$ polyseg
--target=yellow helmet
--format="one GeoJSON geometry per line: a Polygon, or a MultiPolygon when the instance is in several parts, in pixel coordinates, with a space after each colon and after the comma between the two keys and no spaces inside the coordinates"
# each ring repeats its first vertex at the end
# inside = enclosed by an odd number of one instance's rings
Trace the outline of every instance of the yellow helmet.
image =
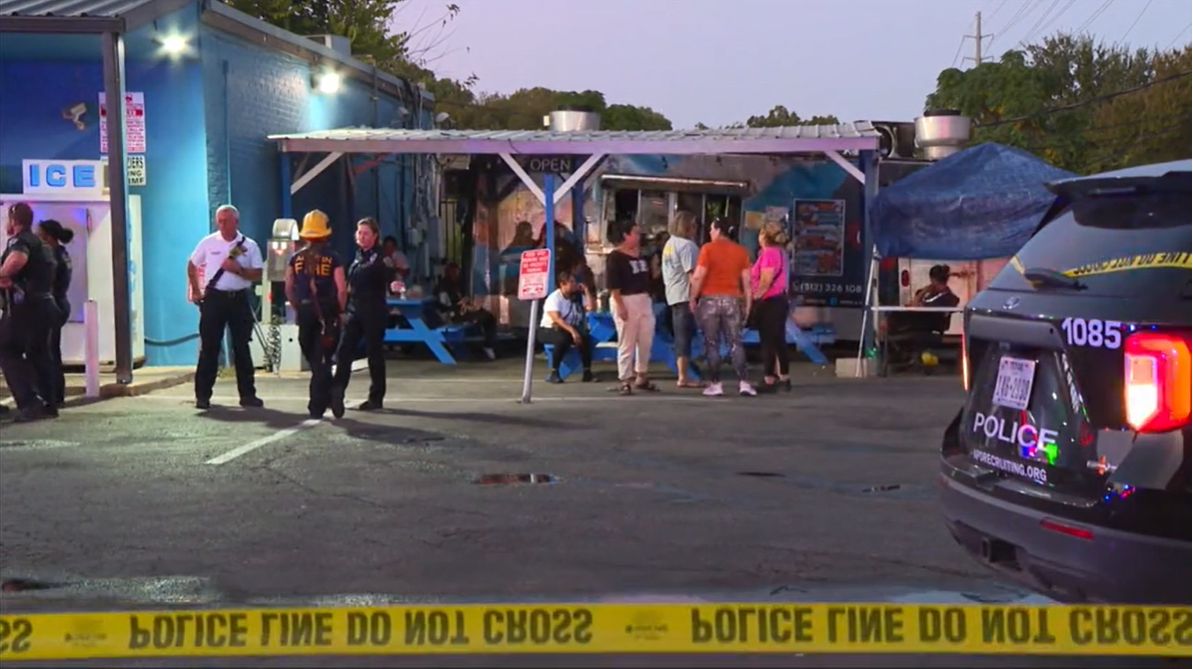
{"type": "Polygon", "coordinates": [[[331,235],[331,231],[328,216],[323,212],[317,209],[309,212],[304,216],[300,233],[300,237],[305,240],[320,240],[325,239],[331,235]]]}
{"type": "Polygon", "coordinates": [[[921,354],[921,363],[926,367],[936,367],[939,363],[939,358],[931,352],[926,351],[921,354]]]}

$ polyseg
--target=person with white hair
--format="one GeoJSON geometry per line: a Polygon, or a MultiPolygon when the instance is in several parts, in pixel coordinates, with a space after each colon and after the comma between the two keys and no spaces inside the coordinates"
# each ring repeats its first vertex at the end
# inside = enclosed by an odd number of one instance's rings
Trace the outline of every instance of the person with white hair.
{"type": "Polygon", "coordinates": [[[218,357],[225,330],[229,330],[241,407],[260,408],[264,404],[256,395],[253,363],[249,346],[254,320],[249,299],[253,284],[262,278],[263,260],[259,247],[254,240],[239,232],[239,212],[233,205],[225,204],[216,209],[215,219],[217,230],[200,241],[191,255],[187,265],[189,299],[200,308],[200,351],[195,377],[195,407],[202,410],[210,409],[214,385],[218,374],[218,357]]]}

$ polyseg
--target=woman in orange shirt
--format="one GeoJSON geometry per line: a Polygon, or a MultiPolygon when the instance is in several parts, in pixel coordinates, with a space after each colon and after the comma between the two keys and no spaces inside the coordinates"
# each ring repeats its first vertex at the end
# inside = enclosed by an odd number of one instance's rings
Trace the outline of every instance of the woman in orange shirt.
{"type": "Polygon", "coordinates": [[[720,377],[721,354],[720,347],[722,334],[730,346],[732,362],[739,379],[739,394],[752,397],[758,393],[749,382],[745,350],[742,343],[743,324],[752,304],[752,293],[750,289],[750,260],[746,249],[731,239],[734,227],[728,220],[719,218],[713,221],[710,232],[711,241],[701,249],[691,285],[691,305],[704,332],[709,384],[702,393],[707,396],[721,396],[724,392],[720,377]]]}

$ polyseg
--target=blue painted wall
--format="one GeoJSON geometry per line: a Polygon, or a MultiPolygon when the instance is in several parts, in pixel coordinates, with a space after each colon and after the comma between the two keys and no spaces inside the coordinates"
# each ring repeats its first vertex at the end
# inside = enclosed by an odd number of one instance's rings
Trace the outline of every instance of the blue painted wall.
{"type": "Polygon", "coordinates": [[[173,32],[193,36],[198,30],[198,7],[187,7],[133,32],[126,36],[126,90],[145,92],[147,187],[130,187],[130,192],[142,195],[142,261],[144,265],[145,332],[148,365],[190,365],[197,357],[198,310],[186,300],[186,264],[197,241],[208,232],[207,172],[205,161],[205,127],[201,103],[203,92],[196,42],[192,37],[188,54],[173,59],[162,54],[156,36],[173,32]]]}
{"type": "MultiPolygon", "coordinates": [[[[207,207],[203,117],[197,101],[202,97],[197,60],[171,60],[160,56],[151,25],[125,36],[125,90],[145,93],[147,187],[130,187],[129,193],[142,196],[142,270],[135,274],[143,280],[147,364],[190,364],[195,358],[195,342],[169,347],[156,346],[151,343],[197,333],[197,310],[186,301],[185,262],[196,239],[206,233],[207,207]]],[[[98,97],[103,89],[101,42],[96,36],[67,36],[5,35],[0,64],[0,90],[22,91],[22,95],[0,95],[0,192],[21,192],[20,160],[29,158],[100,159],[98,97]],[[81,131],[61,116],[61,110],[78,102],[87,103],[86,128],[81,131]],[[44,49],[46,40],[63,44],[60,54],[70,59],[51,59],[44,49]]],[[[196,30],[197,9],[188,8],[158,20],[159,29],[196,30]]]]}
{"type": "Polygon", "coordinates": [[[20,168],[22,159],[94,160],[99,158],[99,135],[97,111],[98,94],[102,87],[102,63],[100,59],[100,39],[94,36],[57,35],[52,38],[21,34],[4,34],[0,39],[0,117],[0,193],[21,193],[22,185],[20,168]],[[62,118],[62,111],[78,102],[87,103],[86,128],[80,132],[70,121],[62,118]],[[45,53],[34,59],[24,57],[25,51],[33,51],[48,38],[62,43],[62,57],[45,53]]]}
{"type": "MultiPolygon", "coordinates": [[[[197,241],[212,230],[212,214],[220,204],[231,201],[242,211],[242,229],[263,246],[281,209],[279,154],[266,135],[358,125],[388,127],[399,126],[401,101],[384,93],[374,97],[371,85],[345,77],[341,92],[327,97],[312,91],[310,64],[290,55],[265,49],[201,24],[197,2],[126,35],[126,90],[145,93],[147,142],[147,186],[129,188],[142,197],[145,318],[148,365],[191,365],[197,356],[197,310],[186,301],[185,264],[197,241]],[[171,59],[160,52],[159,37],[175,32],[190,37],[189,54],[171,59]]],[[[0,40],[0,173],[0,192],[21,192],[21,159],[99,159],[98,96],[103,87],[100,39],[96,36],[4,34],[0,40]],[[80,101],[88,103],[87,129],[80,131],[62,117],[62,110],[80,101]]],[[[409,224],[410,172],[391,159],[386,165],[351,179],[344,167],[330,169],[301,191],[293,202],[296,218],[316,206],[331,215],[334,227],[333,245],[347,258],[353,250],[353,221],[366,215],[379,217],[385,234],[397,234],[409,224]]],[[[420,120],[429,127],[431,112],[426,110],[420,120]]]]}
{"type": "MultiPolygon", "coordinates": [[[[374,101],[371,85],[346,77],[339,93],[322,95],[312,88],[313,68],[305,61],[284,53],[266,50],[206,26],[201,31],[202,71],[207,131],[208,194],[211,212],[221,203],[231,201],[241,212],[243,230],[261,243],[268,238],[273,220],[281,216],[282,189],[276,145],[265,138],[270,134],[290,133],[350,126],[389,125],[400,102],[382,93],[374,101]]],[[[306,212],[317,207],[329,214],[333,223],[333,246],[346,258],[353,250],[354,220],[364,216],[380,216],[387,230],[397,227],[391,203],[396,202],[397,183],[392,168],[383,171],[379,198],[377,176],[368,172],[350,178],[342,163],[329,168],[295,195],[293,202],[293,216],[300,220],[306,212]]],[[[305,164],[308,169],[323,156],[316,154],[305,164]]],[[[296,163],[293,176],[300,174],[296,163]]]]}

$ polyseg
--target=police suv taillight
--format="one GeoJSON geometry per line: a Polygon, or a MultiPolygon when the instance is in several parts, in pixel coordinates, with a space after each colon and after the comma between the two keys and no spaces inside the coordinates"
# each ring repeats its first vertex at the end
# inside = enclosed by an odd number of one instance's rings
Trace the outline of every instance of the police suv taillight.
{"type": "Polygon", "coordinates": [[[1141,432],[1164,432],[1182,427],[1190,420],[1190,350],[1188,342],[1183,338],[1172,334],[1155,332],[1137,332],[1127,337],[1124,348],[1124,397],[1128,425],[1141,432]]]}

